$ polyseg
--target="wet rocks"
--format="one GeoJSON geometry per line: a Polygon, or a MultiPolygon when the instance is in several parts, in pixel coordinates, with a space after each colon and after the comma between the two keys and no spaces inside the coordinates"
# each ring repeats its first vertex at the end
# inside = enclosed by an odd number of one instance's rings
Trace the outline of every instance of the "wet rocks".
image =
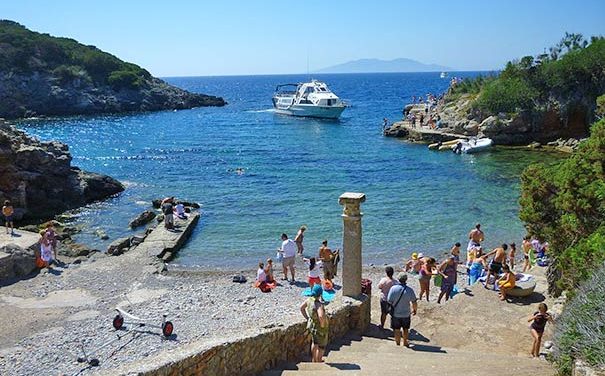
{"type": "Polygon", "coordinates": [[[129,237],[122,237],[124,238],[119,238],[114,241],[109,245],[107,249],[107,253],[111,255],[119,255],[121,254],[130,247],[131,243],[131,238],[129,237]]]}
{"type": "Polygon", "coordinates": [[[156,217],[156,213],[154,211],[150,210],[145,210],[145,211],[141,213],[135,218],[129,222],[129,227],[134,229],[150,222],[156,217]]]}

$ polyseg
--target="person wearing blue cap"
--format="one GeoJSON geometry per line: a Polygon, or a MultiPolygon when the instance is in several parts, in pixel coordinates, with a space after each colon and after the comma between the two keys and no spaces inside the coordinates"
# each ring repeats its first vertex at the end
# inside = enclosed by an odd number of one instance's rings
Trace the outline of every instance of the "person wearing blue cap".
{"type": "Polygon", "coordinates": [[[307,321],[307,328],[312,336],[311,351],[312,362],[322,362],[325,349],[328,343],[329,324],[328,319],[322,300],[322,296],[323,290],[321,285],[317,284],[312,287],[312,296],[307,299],[301,306],[300,309],[303,316],[307,321]]]}

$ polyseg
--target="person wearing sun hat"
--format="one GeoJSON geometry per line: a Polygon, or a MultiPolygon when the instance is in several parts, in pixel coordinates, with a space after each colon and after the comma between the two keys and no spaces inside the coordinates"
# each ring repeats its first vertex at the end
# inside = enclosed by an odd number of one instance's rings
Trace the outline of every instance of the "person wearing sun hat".
{"type": "Polygon", "coordinates": [[[414,274],[418,274],[421,268],[423,255],[422,253],[418,253],[414,252],[413,254],[412,252],[411,258],[406,262],[405,267],[405,271],[414,274]]]}
{"type": "Polygon", "coordinates": [[[312,337],[311,348],[311,356],[313,362],[322,362],[324,352],[328,342],[329,324],[328,317],[324,308],[322,298],[323,290],[320,284],[316,284],[311,288],[312,296],[306,299],[300,307],[301,312],[303,316],[307,321],[307,329],[310,333],[312,337]]]}

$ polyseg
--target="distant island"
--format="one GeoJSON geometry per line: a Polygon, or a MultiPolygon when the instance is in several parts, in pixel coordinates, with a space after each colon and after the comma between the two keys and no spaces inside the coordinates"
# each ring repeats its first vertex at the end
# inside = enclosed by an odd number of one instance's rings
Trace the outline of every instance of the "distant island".
{"type": "Polygon", "coordinates": [[[93,46],[84,45],[72,39],[55,37],[31,31],[16,22],[0,19],[0,118],[12,119],[28,117],[127,112],[128,111],[146,111],[170,109],[183,109],[204,106],[224,106],[226,101],[219,97],[193,93],[180,89],[152,76],[148,71],[134,64],[123,61],[116,57],[93,46]]]}
{"type": "Polygon", "coordinates": [[[415,60],[404,58],[401,58],[392,60],[368,59],[360,59],[332,66],[318,70],[316,73],[375,73],[398,72],[432,72],[451,71],[453,68],[435,64],[425,64],[415,60]]]}

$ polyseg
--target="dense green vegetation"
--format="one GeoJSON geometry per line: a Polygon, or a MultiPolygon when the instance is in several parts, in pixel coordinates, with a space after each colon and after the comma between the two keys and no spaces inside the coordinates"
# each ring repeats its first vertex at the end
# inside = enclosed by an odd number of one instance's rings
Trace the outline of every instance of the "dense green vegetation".
{"type": "Polygon", "coordinates": [[[11,71],[15,73],[49,72],[63,83],[78,79],[100,85],[109,85],[116,89],[125,88],[137,88],[144,84],[146,80],[151,78],[150,73],[134,64],[127,63],[108,53],[104,52],[93,46],[85,46],[72,39],[52,37],[52,36],[31,31],[16,22],[5,20],[0,20],[0,71],[11,71]]]}
{"type": "Polygon", "coordinates": [[[509,62],[497,78],[489,77],[481,77],[474,80],[466,80],[451,90],[451,94],[456,95],[464,93],[476,94],[475,108],[488,113],[496,113],[503,112],[508,113],[529,110],[540,109],[548,105],[551,100],[563,98],[572,102],[576,99],[585,99],[593,103],[597,97],[605,92],[605,37],[593,37],[589,43],[579,34],[567,34],[556,46],[551,47],[549,53],[536,56],[526,56],[516,61],[509,62]]]}
{"type": "Polygon", "coordinates": [[[557,294],[566,289],[571,299],[560,322],[556,326],[558,351],[556,361],[562,374],[566,375],[570,373],[573,358],[580,358],[595,366],[605,366],[605,356],[602,350],[605,346],[605,332],[603,328],[603,305],[605,301],[605,271],[603,267],[605,260],[605,118],[592,125],[590,138],[579,145],[578,150],[567,159],[549,167],[542,164],[531,165],[522,174],[520,218],[524,221],[530,234],[549,241],[551,262],[549,269],[549,285],[551,291],[557,294]]]}
{"type": "Polygon", "coordinates": [[[595,368],[605,368],[605,329],[605,312],[603,308],[605,304],[605,266],[592,273],[593,277],[578,290],[574,297],[566,306],[561,316],[557,319],[555,337],[556,348],[555,355],[559,373],[563,375],[571,375],[573,359],[581,359],[595,368]]]}

